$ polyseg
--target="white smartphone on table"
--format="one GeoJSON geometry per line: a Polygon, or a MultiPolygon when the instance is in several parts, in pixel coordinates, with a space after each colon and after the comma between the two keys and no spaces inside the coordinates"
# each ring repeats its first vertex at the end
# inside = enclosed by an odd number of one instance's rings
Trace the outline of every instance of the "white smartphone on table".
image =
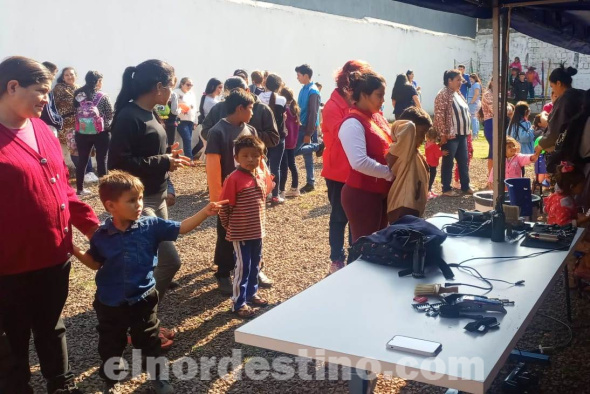
{"type": "Polygon", "coordinates": [[[425,356],[436,356],[442,349],[442,344],[437,342],[397,335],[396,335],[387,343],[386,348],[390,350],[395,350],[407,352],[425,356]]]}

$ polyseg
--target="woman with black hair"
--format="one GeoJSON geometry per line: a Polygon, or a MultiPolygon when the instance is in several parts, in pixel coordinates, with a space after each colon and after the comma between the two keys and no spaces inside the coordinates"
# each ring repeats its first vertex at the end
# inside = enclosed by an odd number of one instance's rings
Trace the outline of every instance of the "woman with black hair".
{"type": "Polygon", "coordinates": [[[92,192],[83,188],[85,177],[84,173],[86,165],[89,160],[92,147],[96,149],[97,172],[99,177],[106,175],[106,160],[110,136],[109,129],[113,116],[113,108],[108,96],[101,91],[103,75],[96,71],[88,71],[85,77],[86,84],[74,92],[74,108],[76,108],[75,129],[75,139],[79,157],[79,163],[76,167],[76,182],[78,195],[87,195],[92,192]]]}
{"type": "Polygon", "coordinates": [[[223,91],[223,82],[215,78],[211,78],[207,83],[205,91],[202,96],[200,101],[199,110],[198,124],[202,124],[205,118],[213,106],[219,102],[219,99],[223,91]]]}
{"type": "Polygon", "coordinates": [[[353,105],[339,128],[338,136],[351,169],[341,192],[341,202],[349,222],[349,226],[352,236],[352,242],[356,242],[359,237],[371,234],[387,226],[387,198],[393,179],[393,175],[386,161],[386,155],[392,142],[387,122],[382,122],[375,118],[379,112],[384,101],[386,80],[380,75],[370,70],[350,72],[349,77],[349,84],[353,105]]]}
{"type": "MultiPolygon", "coordinates": [[[[192,139],[193,129],[195,128],[197,116],[196,97],[192,90],[193,86],[193,83],[191,79],[187,77],[183,77],[180,81],[178,88],[174,91],[178,98],[180,112],[178,116],[179,123],[177,127],[177,131],[182,140],[184,153],[192,160],[193,159],[192,148],[192,139]]],[[[202,143],[199,138],[197,153],[202,147],[202,143]]]]}
{"type": "MultiPolygon", "coordinates": [[[[197,120],[198,125],[201,125],[209,112],[219,101],[220,97],[223,92],[223,82],[222,82],[216,78],[211,78],[206,85],[205,91],[201,97],[199,107],[199,114],[197,120]]],[[[199,141],[192,150],[192,154],[195,160],[199,159],[204,149],[205,144],[199,132],[198,137],[199,141]]]]}
{"type": "Polygon", "coordinates": [[[550,158],[563,147],[561,137],[571,120],[582,110],[584,90],[572,88],[572,77],[577,74],[577,69],[570,67],[566,67],[562,63],[558,68],[554,69],[549,76],[549,80],[552,91],[557,97],[548,119],[548,129],[537,145],[536,152],[538,155],[543,150],[554,153],[547,156],[547,168],[550,173],[554,171],[558,162],[550,158]]]}
{"type": "MultiPolygon", "coordinates": [[[[126,171],[140,178],[144,186],[144,214],[168,219],[168,214],[166,202],[168,173],[190,164],[190,159],[181,155],[176,142],[171,148],[171,153],[167,154],[167,139],[166,132],[154,110],[156,105],[167,105],[176,80],[173,67],[161,60],[148,60],[135,67],[127,67],[123,75],[122,87],[115,103],[115,114],[111,129],[112,135],[108,159],[108,169],[118,169],[126,171]]],[[[180,265],[180,259],[173,242],[161,242],[158,249],[158,264],[154,271],[154,276],[160,300],[162,299],[180,265]]],[[[160,330],[163,344],[167,344],[172,335],[168,330],[160,330]]]]}
{"type": "Polygon", "coordinates": [[[420,101],[417,90],[408,80],[405,74],[398,74],[392,92],[391,98],[394,109],[394,114],[396,119],[408,108],[411,106],[416,106],[417,108],[421,108],[420,101]]]}
{"type": "Polygon", "coordinates": [[[279,135],[279,141],[276,146],[268,148],[268,155],[270,171],[274,177],[275,186],[272,192],[271,205],[274,206],[285,202],[284,196],[279,195],[280,177],[280,171],[281,163],[284,158],[286,132],[284,127],[287,99],[277,93],[283,88],[283,82],[281,77],[274,73],[267,75],[265,83],[265,91],[259,94],[260,101],[269,106],[273,112],[276,122],[279,135]]]}

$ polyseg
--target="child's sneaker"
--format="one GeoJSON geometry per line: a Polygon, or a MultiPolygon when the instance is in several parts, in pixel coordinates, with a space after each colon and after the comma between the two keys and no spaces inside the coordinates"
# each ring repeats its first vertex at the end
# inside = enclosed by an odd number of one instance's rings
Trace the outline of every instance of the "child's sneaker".
{"type": "Polygon", "coordinates": [[[163,380],[157,379],[151,381],[152,386],[156,394],[170,394],[174,393],[174,389],[173,388],[167,380],[163,380]]]}
{"type": "Polygon", "coordinates": [[[431,191],[430,191],[428,195],[428,199],[427,197],[428,200],[438,197],[439,195],[431,191]]]}
{"type": "Polygon", "coordinates": [[[283,191],[280,191],[279,194],[279,198],[282,198],[284,200],[286,197],[284,189],[283,191]]]}
{"type": "Polygon", "coordinates": [[[301,194],[298,188],[291,188],[290,190],[286,191],[285,196],[286,197],[288,198],[299,197],[301,194]]]}
{"type": "Polygon", "coordinates": [[[344,261],[333,261],[330,266],[329,271],[329,275],[334,273],[341,269],[346,265],[344,261]]]}
{"type": "Polygon", "coordinates": [[[285,202],[284,198],[282,198],[279,196],[277,197],[272,197],[271,202],[271,206],[276,206],[285,202]]]}

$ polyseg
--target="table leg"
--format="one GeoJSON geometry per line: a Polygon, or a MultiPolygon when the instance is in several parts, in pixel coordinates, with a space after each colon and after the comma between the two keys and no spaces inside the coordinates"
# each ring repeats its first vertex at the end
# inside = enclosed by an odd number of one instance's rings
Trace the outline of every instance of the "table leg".
{"type": "Polygon", "coordinates": [[[373,379],[371,376],[372,372],[368,371],[357,370],[356,368],[351,368],[351,378],[349,382],[349,394],[373,394],[377,381],[376,375],[373,379]],[[363,375],[361,376],[359,375],[359,371],[363,375]]]}
{"type": "Polygon", "coordinates": [[[571,300],[570,298],[569,279],[569,271],[567,263],[564,266],[564,279],[565,293],[567,312],[567,316],[568,322],[572,322],[571,300]]]}

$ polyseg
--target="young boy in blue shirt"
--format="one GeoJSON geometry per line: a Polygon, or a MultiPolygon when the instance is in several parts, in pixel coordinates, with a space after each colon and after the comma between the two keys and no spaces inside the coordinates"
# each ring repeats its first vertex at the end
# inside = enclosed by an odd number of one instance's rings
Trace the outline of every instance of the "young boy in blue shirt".
{"type": "MultiPolygon", "coordinates": [[[[192,217],[179,222],[148,216],[142,216],[144,187],[139,179],[123,171],[112,171],[102,178],[99,185],[99,196],[105,208],[111,215],[97,230],[90,241],[90,249],[83,254],[78,247],[74,247],[74,253],[81,262],[93,270],[97,270],[96,279],[97,291],[93,305],[97,314],[99,338],[98,350],[102,361],[99,374],[105,381],[105,393],[116,392],[117,381],[108,376],[104,369],[105,363],[112,358],[120,359],[127,344],[127,331],[130,330],[131,338],[134,347],[142,350],[142,357],[158,357],[161,351],[161,341],[159,337],[159,321],[157,317],[158,294],[155,288],[154,269],[157,263],[157,251],[159,243],[163,241],[175,241],[179,234],[185,234],[197,227],[209,216],[216,215],[224,202],[211,202],[192,217]]],[[[157,394],[174,392],[171,385],[166,381],[159,378],[157,371],[152,384],[157,394]]]]}

